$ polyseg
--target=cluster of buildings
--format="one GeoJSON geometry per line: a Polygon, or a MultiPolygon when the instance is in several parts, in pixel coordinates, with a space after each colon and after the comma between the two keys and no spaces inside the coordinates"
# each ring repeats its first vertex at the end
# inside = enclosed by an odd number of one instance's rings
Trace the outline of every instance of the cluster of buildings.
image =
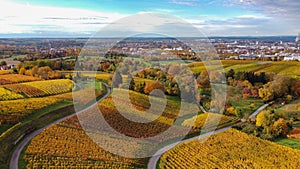
{"type": "MultiPolygon", "coordinates": [[[[80,54],[86,56],[101,56],[105,53],[112,57],[120,55],[125,56],[154,56],[161,59],[171,60],[178,57],[187,60],[200,60],[195,52],[187,45],[190,43],[196,43],[201,42],[201,39],[186,39],[185,43],[173,38],[141,38],[125,39],[124,41],[120,41],[116,44],[116,40],[106,39],[98,39],[94,43],[90,42],[88,47],[84,46],[87,39],[75,39],[0,39],[0,56],[2,56],[3,60],[8,61],[5,58],[9,56],[22,55],[27,56],[24,58],[17,58],[16,61],[28,61],[36,59],[55,59],[59,58],[63,59],[72,56],[76,56],[80,54]],[[100,44],[102,47],[98,48],[100,44]]],[[[300,34],[296,37],[220,37],[210,38],[210,42],[215,48],[221,59],[257,60],[268,61],[300,61],[300,34]]],[[[18,63],[12,63],[4,65],[0,64],[0,69],[11,69],[18,63]]]]}
{"type": "Polygon", "coordinates": [[[223,59],[235,59],[248,60],[252,59],[261,60],[266,60],[275,61],[279,60],[288,61],[295,60],[300,61],[300,34],[295,39],[291,37],[281,38],[280,37],[252,38],[246,39],[248,38],[237,39],[231,40],[233,39],[229,39],[223,40],[225,39],[214,40],[214,44],[216,49],[220,56],[223,56],[223,59]]]}

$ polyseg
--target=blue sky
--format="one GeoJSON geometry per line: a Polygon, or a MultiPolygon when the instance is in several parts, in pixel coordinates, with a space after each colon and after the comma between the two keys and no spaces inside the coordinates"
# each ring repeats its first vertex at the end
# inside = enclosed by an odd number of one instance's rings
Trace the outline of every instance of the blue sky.
{"type": "MultiPolygon", "coordinates": [[[[151,12],[162,13],[178,17],[190,23],[201,31],[207,36],[255,36],[290,35],[296,35],[300,30],[298,22],[300,15],[300,4],[299,0],[200,0],[147,0],[142,1],[134,0],[56,0],[0,0],[1,11],[0,14],[0,37],[16,37],[20,36],[45,37],[90,37],[102,28],[123,18],[128,16],[151,12]]],[[[159,27],[166,29],[163,25],[159,27]]]]}

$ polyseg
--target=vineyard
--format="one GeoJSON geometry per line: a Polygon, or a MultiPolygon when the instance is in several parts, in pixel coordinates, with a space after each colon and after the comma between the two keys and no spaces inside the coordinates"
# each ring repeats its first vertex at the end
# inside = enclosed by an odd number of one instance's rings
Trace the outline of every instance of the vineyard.
{"type": "Polygon", "coordinates": [[[43,81],[33,82],[25,83],[28,85],[36,88],[41,90],[47,95],[53,95],[67,92],[71,91],[72,87],[73,84],[71,80],[65,79],[61,79],[57,80],[51,80],[43,81]]]}
{"type": "Polygon", "coordinates": [[[0,70],[0,75],[2,75],[11,74],[12,72],[12,70],[0,70]]]}
{"type": "Polygon", "coordinates": [[[229,130],[212,136],[202,143],[201,140],[196,140],[181,144],[170,150],[161,157],[159,165],[159,168],[235,168],[299,168],[300,151],[286,147],[267,141],[265,141],[230,128],[229,130]]]}
{"type": "Polygon", "coordinates": [[[65,93],[52,96],[49,97],[64,99],[64,100],[73,101],[74,98],[74,102],[76,102],[85,105],[92,101],[92,100],[97,98],[98,97],[103,94],[103,91],[96,90],[92,87],[90,87],[85,89],[77,91],[65,93]]]}
{"type": "MultiPolygon", "coordinates": [[[[201,72],[210,69],[218,69],[222,68],[226,71],[228,71],[231,69],[235,70],[237,72],[251,71],[256,72],[265,72],[270,73],[272,72],[276,74],[286,75],[295,76],[299,76],[300,72],[299,68],[300,64],[299,62],[288,62],[284,61],[272,62],[261,62],[250,60],[223,60],[221,61],[222,65],[206,66],[201,62],[197,62],[188,64],[188,65],[194,73],[195,72],[201,72]]],[[[212,62],[212,64],[217,64],[217,60],[216,62],[212,62]]]]}
{"type": "Polygon", "coordinates": [[[28,97],[39,97],[47,95],[41,90],[37,88],[33,87],[29,85],[20,83],[21,84],[17,84],[5,85],[3,87],[14,92],[21,94],[23,94],[28,97]]]}
{"type": "Polygon", "coordinates": [[[206,129],[212,129],[216,128],[216,129],[225,127],[226,126],[234,124],[240,121],[238,118],[226,116],[224,115],[213,113],[205,113],[193,117],[184,121],[183,121],[182,125],[185,126],[191,126],[196,129],[201,129],[204,125],[205,123],[206,129]]]}
{"type": "Polygon", "coordinates": [[[20,94],[18,94],[16,93],[1,87],[0,88],[0,101],[7,100],[11,100],[25,98],[20,94]]]}
{"type": "Polygon", "coordinates": [[[28,97],[39,97],[43,96],[54,95],[64,93],[71,91],[72,87],[72,82],[71,80],[63,79],[58,79],[60,80],[55,80],[39,81],[23,83],[14,84],[4,85],[3,87],[17,93],[26,95],[28,97]]]}
{"type": "Polygon", "coordinates": [[[11,84],[16,83],[29,82],[34,81],[38,81],[42,80],[42,79],[30,76],[21,75],[19,74],[8,74],[4,75],[1,75],[0,78],[0,85],[11,84]]]}
{"type": "Polygon", "coordinates": [[[48,106],[53,105],[62,101],[62,99],[48,98],[32,98],[28,99],[24,99],[9,101],[1,101],[0,104],[0,127],[2,123],[3,124],[14,124],[20,121],[30,114],[37,110],[41,109],[48,106]]]}
{"type": "MultiPolygon", "coordinates": [[[[154,136],[165,131],[170,128],[173,124],[178,115],[180,108],[180,102],[167,99],[166,107],[151,107],[153,111],[149,112],[147,111],[150,106],[149,99],[146,95],[131,91],[129,91],[129,100],[125,99],[125,90],[121,89],[113,89],[117,96],[116,95],[114,101],[111,96],[103,100],[99,105],[99,109],[107,122],[108,122],[110,126],[120,133],[133,137],[138,138],[145,138],[154,136]],[[151,121],[148,123],[139,123],[131,120],[133,119],[151,121]],[[159,112],[163,111],[161,115],[157,116],[154,112],[159,112]],[[118,110],[114,105],[119,105],[118,110]],[[126,114],[126,118],[122,115],[126,114]],[[132,104],[133,108],[129,105],[132,104]]],[[[186,127],[178,126],[178,132],[171,135],[164,140],[170,139],[176,137],[182,136],[181,128],[185,129],[186,127]]],[[[193,111],[198,111],[198,108],[191,104],[188,110],[183,110],[182,115],[187,115],[193,111]]],[[[153,103],[162,103],[161,98],[153,98],[153,103]]]]}
{"type": "MultiPolygon", "coordinates": [[[[145,159],[131,159],[118,156],[106,151],[100,147],[89,138],[81,127],[76,117],[72,117],[56,125],[51,126],[33,139],[26,150],[24,158],[27,163],[26,168],[52,168],[50,167],[59,168],[145,168],[145,159]]],[[[109,140],[115,142],[119,140],[107,137],[109,140]]]]}
{"type": "MultiPolygon", "coordinates": [[[[27,164],[27,168],[49,168],[53,167],[58,168],[133,168],[145,168],[146,159],[132,159],[114,155],[100,147],[87,136],[81,127],[77,118],[73,117],[62,122],[47,129],[33,139],[26,150],[24,158],[27,164]]],[[[152,122],[148,123],[137,123],[124,118],[113,104],[121,104],[121,109],[122,113],[140,118],[152,119],[154,115],[150,112],[144,112],[150,108],[149,99],[153,99],[153,102],[161,103],[161,98],[150,98],[146,95],[135,92],[129,91],[130,100],[125,100],[126,90],[120,89],[114,89],[116,96],[115,103],[113,102],[112,95],[102,101],[93,109],[86,110],[89,112],[94,112],[99,108],[102,114],[109,125],[117,131],[127,136],[134,138],[144,138],[151,137],[163,132],[171,126],[178,115],[180,105],[180,101],[167,100],[166,109],[160,117],[152,122]],[[135,109],[131,109],[128,104],[132,104],[135,109]]],[[[124,153],[128,155],[137,153],[135,150],[142,149],[143,143],[135,141],[131,139],[125,139],[107,132],[107,128],[103,127],[105,125],[99,123],[93,115],[97,114],[88,113],[83,115],[88,124],[97,124],[96,127],[100,126],[101,130],[97,130],[97,135],[101,134],[101,145],[115,145],[115,151],[124,153]]],[[[160,140],[153,140],[158,144],[165,141],[182,136],[183,131],[187,127],[179,126],[175,126],[175,132],[170,133],[160,140]]],[[[90,131],[91,136],[94,132],[92,127],[90,131]]],[[[62,95],[52,96],[62,98],[62,95]]],[[[187,115],[189,110],[185,110],[187,115]]]]}

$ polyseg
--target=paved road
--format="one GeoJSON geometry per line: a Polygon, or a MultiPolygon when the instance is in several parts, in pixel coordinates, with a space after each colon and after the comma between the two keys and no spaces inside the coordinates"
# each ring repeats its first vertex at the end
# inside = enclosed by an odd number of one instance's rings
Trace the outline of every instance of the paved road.
{"type": "MultiPolygon", "coordinates": [[[[166,146],[158,150],[150,159],[147,166],[147,169],[156,169],[156,167],[157,163],[160,158],[162,154],[179,144],[188,142],[192,140],[203,138],[210,135],[219,133],[227,130],[233,126],[229,126],[220,129],[196,136],[188,139],[176,142],[166,146]]],[[[249,118],[253,118],[270,104],[264,104],[249,116],[249,118]]]]}
{"type": "Polygon", "coordinates": [[[249,116],[250,119],[254,119],[262,110],[266,108],[269,104],[265,104],[259,108],[253,113],[249,116]]]}
{"type": "Polygon", "coordinates": [[[11,158],[10,165],[10,169],[18,169],[18,165],[19,157],[21,153],[24,148],[33,138],[39,134],[44,130],[50,126],[54,124],[56,124],[65,120],[66,119],[76,115],[76,114],[81,113],[91,108],[96,105],[108,96],[109,96],[110,92],[110,89],[107,84],[103,83],[105,86],[107,90],[107,93],[99,100],[95,103],[84,109],[80,111],[65,117],[55,121],[40,129],[32,133],[22,140],[23,141],[19,144],[18,145],[13,153],[12,157],[11,158]]]}

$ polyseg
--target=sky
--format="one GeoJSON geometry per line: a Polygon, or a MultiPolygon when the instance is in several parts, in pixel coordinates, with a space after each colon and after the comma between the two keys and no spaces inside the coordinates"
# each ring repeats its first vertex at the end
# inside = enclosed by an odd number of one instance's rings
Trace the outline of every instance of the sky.
{"type": "Polygon", "coordinates": [[[0,0],[0,37],[90,37],[101,30],[101,29],[118,22],[124,18],[134,16],[139,19],[127,23],[126,27],[129,31],[131,22],[133,22],[151,25],[151,29],[146,29],[146,27],[139,27],[145,31],[154,32],[160,29],[171,31],[178,27],[172,28],[170,23],[165,23],[165,19],[158,23],[154,23],[155,21],[143,23],[145,19],[137,16],[147,13],[160,13],[176,17],[190,24],[207,36],[296,36],[300,30],[300,1],[298,0],[196,0],[64,0],[0,0]]]}

